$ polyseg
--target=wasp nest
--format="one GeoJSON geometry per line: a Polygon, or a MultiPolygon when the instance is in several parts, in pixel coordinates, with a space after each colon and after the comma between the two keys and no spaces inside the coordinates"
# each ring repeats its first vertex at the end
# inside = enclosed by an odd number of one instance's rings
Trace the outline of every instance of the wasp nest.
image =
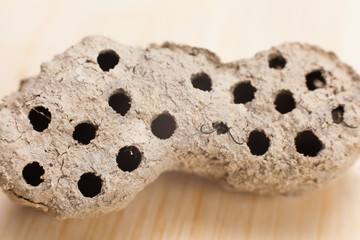
{"type": "Polygon", "coordinates": [[[39,76],[22,81],[19,91],[5,98],[0,106],[0,180],[7,193],[24,204],[40,208],[62,218],[79,217],[102,214],[125,207],[136,194],[165,171],[172,170],[191,172],[217,181],[232,190],[265,194],[298,194],[318,187],[337,176],[351,165],[359,154],[360,99],[359,76],[333,54],[311,45],[296,43],[287,43],[257,54],[252,58],[223,64],[215,54],[205,49],[167,43],[160,46],[153,45],[145,49],[124,46],[104,37],[95,36],[86,38],[49,62],[43,64],[39,76]]]}

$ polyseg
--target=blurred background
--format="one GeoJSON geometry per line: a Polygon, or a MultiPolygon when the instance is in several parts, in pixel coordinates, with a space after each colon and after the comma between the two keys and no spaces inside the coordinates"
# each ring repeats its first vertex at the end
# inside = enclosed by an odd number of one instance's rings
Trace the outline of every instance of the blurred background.
{"type": "MultiPolygon", "coordinates": [[[[360,73],[360,0],[305,0],[299,1],[231,0],[184,0],[180,1],[150,0],[85,1],[63,0],[30,1],[22,0],[0,0],[0,97],[17,90],[20,79],[38,74],[42,62],[51,60],[55,54],[60,53],[86,36],[96,34],[104,35],[126,45],[145,47],[149,44],[169,41],[207,48],[217,53],[224,62],[250,57],[257,52],[287,41],[298,41],[312,43],[334,52],[344,61],[360,73]]],[[[166,173],[144,190],[125,210],[100,217],[83,220],[73,220],[59,221],[42,213],[13,204],[1,191],[0,196],[0,239],[288,239],[360,239],[360,165],[356,164],[343,176],[323,189],[296,198],[274,197],[263,197],[227,192],[211,182],[189,175],[177,173],[166,173]]]]}

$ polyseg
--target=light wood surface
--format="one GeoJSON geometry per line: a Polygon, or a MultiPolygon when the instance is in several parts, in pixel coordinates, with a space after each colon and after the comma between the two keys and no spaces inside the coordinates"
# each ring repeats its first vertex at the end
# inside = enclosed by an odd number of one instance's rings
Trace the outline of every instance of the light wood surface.
{"type": "MultiPolygon", "coordinates": [[[[343,60],[360,72],[360,1],[305,0],[299,1],[258,0],[248,1],[208,1],[183,0],[178,2],[165,0],[77,1],[70,0],[18,1],[0,0],[0,97],[17,89],[20,79],[37,74],[41,63],[50,59],[87,35],[102,34],[127,45],[144,46],[152,42],[160,43],[167,40],[209,48],[226,61],[252,56],[256,52],[286,41],[303,41],[319,45],[326,49],[334,51],[343,60]]],[[[0,192],[0,239],[206,239],[345,239],[360,239],[360,164],[358,163],[343,176],[326,187],[305,196],[295,198],[275,197],[262,197],[225,191],[215,184],[191,175],[176,173],[166,173],[140,193],[125,210],[100,217],[82,220],[57,220],[45,214],[18,205],[10,201],[4,193],[0,192]]]]}

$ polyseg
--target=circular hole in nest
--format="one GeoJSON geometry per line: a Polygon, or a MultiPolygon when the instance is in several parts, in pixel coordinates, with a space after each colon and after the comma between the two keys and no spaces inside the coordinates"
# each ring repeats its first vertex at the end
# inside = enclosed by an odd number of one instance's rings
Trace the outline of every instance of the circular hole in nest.
{"type": "Polygon", "coordinates": [[[73,133],[73,138],[79,142],[80,143],[85,145],[90,143],[91,140],[95,138],[97,128],[92,124],[88,123],[81,123],[76,126],[73,133]]]}
{"type": "Polygon", "coordinates": [[[157,137],[161,139],[166,139],[170,138],[173,134],[176,128],[176,123],[174,117],[169,114],[164,112],[165,113],[163,113],[159,115],[152,121],[151,126],[152,133],[157,137]]]}
{"type": "Polygon", "coordinates": [[[116,160],[119,168],[123,171],[131,172],[136,169],[137,169],[141,161],[142,157],[142,156],[139,150],[134,146],[125,146],[119,150],[116,160]]]}
{"type": "Polygon", "coordinates": [[[332,113],[332,118],[334,123],[339,124],[343,122],[344,120],[344,107],[341,105],[340,104],[337,108],[333,109],[331,113],[332,113]]]}
{"type": "Polygon", "coordinates": [[[248,81],[244,82],[242,82],[237,84],[234,89],[233,91],[234,101],[235,104],[240,104],[240,103],[244,104],[253,100],[255,96],[255,93],[257,89],[248,81]]]}
{"type": "Polygon", "coordinates": [[[97,61],[100,67],[103,71],[109,71],[109,70],[114,68],[119,62],[120,57],[119,56],[115,51],[108,49],[109,50],[104,50],[100,52],[97,58],[97,61]]]}
{"type": "Polygon", "coordinates": [[[101,192],[102,184],[102,179],[94,173],[90,172],[83,174],[80,178],[78,182],[78,188],[79,190],[85,198],[86,197],[91,198],[96,196],[97,195],[101,192]]]}
{"type": "Polygon", "coordinates": [[[195,74],[194,73],[191,77],[191,80],[193,87],[199,89],[203,91],[211,91],[212,89],[212,83],[211,79],[208,74],[207,74],[203,72],[195,74]]]}
{"type": "Polygon", "coordinates": [[[325,86],[326,85],[326,81],[321,70],[316,70],[307,74],[305,78],[306,78],[306,85],[308,89],[312,91],[318,88],[321,88],[325,86]]]}
{"type": "Polygon", "coordinates": [[[293,110],[296,106],[295,99],[294,101],[293,95],[290,91],[286,90],[281,90],[276,97],[274,104],[275,104],[275,109],[279,112],[283,114],[287,113],[293,110]]]}
{"type": "Polygon", "coordinates": [[[110,97],[108,102],[114,111],[123,116],[128,112],[131,106],[131,99],[127,96],[123,90],[118,90],[110,97]]]}
{"type": "Polygon", "coordinates": [[[270,54],[269,57],[268,62],[269,60],[269,67],[272,68],[279,70],[284,68],[286,64],[287,63],[285,58],[282,55],[278,54],[270,54]]]}
{"type": "Polygon", "coordinates": [[[23,168],[22,175],[24,179],[27,183],[28,184],[32,186],[37,186],[44,181],[41,177],[43,176],[45,172],[42,166],[37,162],[33,162],[28,164],[23,168]]]}
{"type": "Polygon", "coordinates": [[[270,145],[270,141],[268,137],[266,136],[264,132],[256,130],[255,130],[251,132],[248,139],[247,144],[250,150],[251,154],[256,155],[262,155],[266,153],[270,145]]]}
{"type": "Polygon", "coordinates": [[[30,110],[28,117],[33,127],[33,129],[39,132],[41,132],[48,128],[49,125],[51,121],[51,115],[50,111],[46,108],[42,106],[37,106],[30,110]]]}
{"type": "Polygon", "coordinates": [[[295,143],[296,149],[297,151],[305,156],[309,156],[314,157],[318,155],[318,154],[324,147],[322,143],[319,139],[312,131],[308,130],[296,134],[298,135],[295,138],[295,143]]]}

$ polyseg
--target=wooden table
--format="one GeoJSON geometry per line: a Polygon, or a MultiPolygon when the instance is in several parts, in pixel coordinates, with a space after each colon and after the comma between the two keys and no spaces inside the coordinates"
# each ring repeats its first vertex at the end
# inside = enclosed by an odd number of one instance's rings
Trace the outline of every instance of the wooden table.
{"type": "MultiPolygon", "coordinates": [[[[160,43],[166,40],[206,47],[216,52],[225,61],[252,56],[255,52],[286,41],[306,41],[334,51],[360,73],[360,1],[303,0],[298,2],[273,0],[235,1],[205,1],[184,0],[177,2],[161,0],[84,1],[61,0],[33,1],[12,1],[0,0],[0,96],[16,90],[20,79],[39,73],[39,63],[48,60],[85,36],[93,34],[102,34],[128,45],[145,46],[152,42],[160,43]]],[[[360,239],[360,164],[358,163],[339,179],[322,189],[298,198],[264,197],[228,192],[214,184],[194,176],[178,173],[166,173],[148,187],[123,211],[92,219],[59,221],[45,214],[12,203],[4,193],[0,193],[0,239],[206,239],[350,239],[360,239]]]]}

